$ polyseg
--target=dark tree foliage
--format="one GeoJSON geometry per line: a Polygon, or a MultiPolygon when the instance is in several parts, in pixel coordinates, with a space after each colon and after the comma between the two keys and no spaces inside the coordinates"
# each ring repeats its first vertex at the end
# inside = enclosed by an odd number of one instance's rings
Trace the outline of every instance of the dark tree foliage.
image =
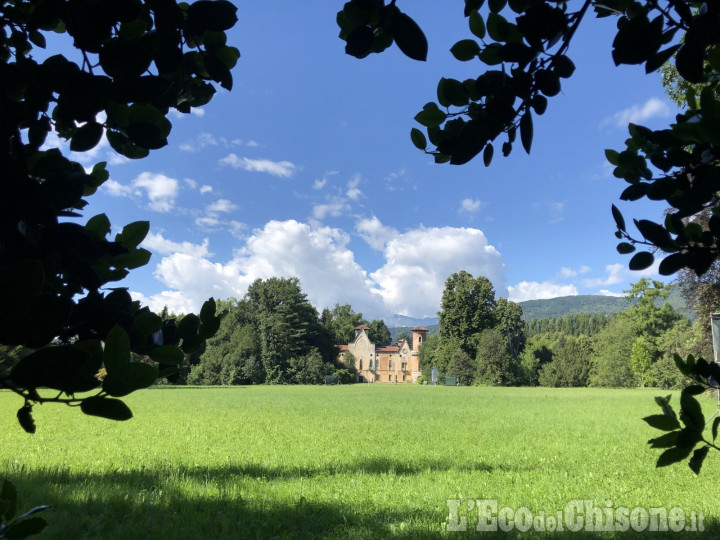
{"type": "Polygon", "coordinates": [[[370,329],[368,333],[370,341],[378,346],[383,346],[390,345],[392,341],[391,332],[383,320],[373,320],[368,325],[370,329]]]}
{"type": "MultiPolygon", "coordinates": [[[[632,220],[641,236],[629,231],[623,215],[613,204],[612,213],[617,227],[618,253],[633,254],[628,266],[636,271],[650,267],[659,255],[661,275],[672,275],[685,267],[701,277],[720,256],[720,202],[718,186],[720,175],[720,14],[720,2],[672,0],[586,0],[576,3],[542,0],[489,0],[465,0],[465,12],[473,38],[460,40],[450,50],[458,61],[479,61],[487,67],[478,77],[461,81],[442,77],[437,88],[437,102],[428,102],[414,119],[426,130],[411,129],[412,144],[434,157],[437,163],[465,164],[481,154],[485,166],[491,164],[498,139],[505,138],[501,148],[504,157],[510,154],[518,136],[525,152],[530,152],[534,135],[533,116],[545,113],[549,99],[562,92],[561,80],[572,76],[575,66],[567,54],[573,38],[587,14],[617,18],[617,32],[610,52],[616,65],[643,65],[646,73],[655,72],[672,59],[677,75],[676,87],[685,89],[688,108],[668,128],[656,131],[631,123],[624,150],[606,150],[607,159],[615,167],[613,175],[629,184],[619,197],[626,202],[646,198],[665,202],[672,209],[661,223],[646,219],[632,220]],[[706,212],[711,215],[706,224],[692,218],[706,212]],[[638,246],[647,248],[636,253],[638,246]]],[[[656,464],[663,466],[686,459],[698,443],[702,443],[688,463],[696,473],[714,443],[720,421],[714,424],[712,441],[703,440],[700,406],[693,396],[720,379],[720,365],[700,359],[676,357],[678,369],[699,383],[684,390],[681,397],[683,431],[666,398],[657,398],[665,414],[647,423],[672,433],[653,441],[653,447],[667,448],[656,464]]],[[[401,41],[395,33],[391,15],[398,12],[394,0],[387,7],[384,0],[351,0],[337,16],[347,53],[361,58],[390,46],[393,37],[403,52],[424,50],[426,39],[415,23],[407,24],[401,41]]]]}
{"type": "Polygon", "coordinates": [[[474,358],[476,350],[473,337],[486,329],[493,328],[496,324],[495,308],[496,306],[495,293],[489,280],[483,276],[474,277],[466,271],[460,271],[449,276],[446,280],[441,302],[441,310],[438,314],[440,335],[443,340],[454,340],[458,341],[467,354],[474,358]]]}
{"type": "Polygon", "coordinates": [[[544,364],[539,371],[539,384],[543,386],[556,387],[574,387],[587,386],[592,365],[591,359],[593,352],[590,339],[586,336],[575,337],[569,336],[562,339],[558,347],[554,352],[552,361],[544,364]]]}
{"type": "Polygon", "coordinates": [[[337,304],[328,315],[323,311],[324,324],[329,325],[332,329],[333,338],[336,345],[345,345],[355,340],[355,327],[368,323],[363,317],[362,313],[355,313],[349,304],[341,305],[337,304]]]}
{"type": "Polygon", "coordinates": [[[166,145],[171,126],[167,116],[171,109],[184,113],[211,100],[216,82],[228,90],[233,86],[230,71],[240,55],[237,49],[227,46],[225,32],[237,22],[236,9],[230,2],[202,0],[189,4],[166,0],[121,0],[110,2],[87,0],[47,0],[40,2],[10,0],[0,5],[0,167],[3,193],[0,203],[0,341],[5,346],[23,346],[35,350],[16,364],[8,376],[0,377],[0,387],[9,388],[25,400],[17,416],[25,431],[34,432],[32,404],[53,401],[79,406],[84,413],[120,420],[133,416],[128,407],[117,398],[152,384],[157,378],[173,374],[185,355],[199,349],[221,324],[213,300],[204,305],[199,316],[189,314],[180,321],[164,320],[132,301],[126,289],[109,286],[149,261],[150,252],[138,247],[148,231],[148,222],[131,223],[109,240],[111,225],[104,213],[90,218],[84,226],[77,223],[89,198],[109,176],[104,163],[97,163],[88,174],[80,164],[69,160],[56,148],[43,149],[47,136],[53,129],[76,153],[93,149],[105,134],[113,150],[134,160],[166,145]],[[33,55],[35,48],[45,48],[49,31],[67,35],[79,53],[77,63],[60,54],[33,55]],[[154,363],[131,362],[131,352],[149,357],[154,363]],[[52,399],[39,393],[42,387],[56,390],[52,399]],[[76,398],[75,393],[96,391],[91,397],[76,398]],[[104,365],[106,375],[102,381],[95,376],[104,365]]]}
{"type": "Polygon", "coordinates": [[[499,327],[484,329],[477,337],[477,344],[476,349],[477,353],[476,362],[477,369],[475,379],[478,383],[496,386],[507,386],[517,382],[519,367],[510,353],[506,337],[499,327]]]}
{"type": "Polygon", "coordinates": [[[245,297],[240,301],[231,300],[220,304],[227,313],[216,336],[208,341],[207,350],[201,355],[200,362],[192,368],[189,378],[191,384],[274,384],[283,383],[318,384],[337,367],[337,350],[332,341],[332,333],[303,293],[297,278],[271,278],[266,280],[257,280],[251,284],[245,297]]]}

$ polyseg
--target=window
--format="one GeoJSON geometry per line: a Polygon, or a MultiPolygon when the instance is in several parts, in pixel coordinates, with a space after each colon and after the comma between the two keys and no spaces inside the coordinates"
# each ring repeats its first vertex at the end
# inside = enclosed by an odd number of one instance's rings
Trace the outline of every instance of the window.
{"type": "Polygon", "coordinates": [[[361,358],[359,361],[359,370],[362,370],[363,368],[363,361],[361,358]]]}
{"type": "Polygon", "coordinates": [[[388,375],[388,381],[392,381],[392,376],[390,375],[388,375]]]}
{"type": "Polygon", "coordinates": [[[372,357],[369,362],[369,369],[372,370],[373,368],[373,362],[372,357]]]}
{"type": "Polygon", "coordinates": [[[392,362],[392,360],[389,360],[389,365],[388,369],[391,370],[393,369],[392,362]]]}
{"type": "Polygon", "coordinates": [[[407,363],[403,362],[405,363],[402,363],[402,368],[401,366],[402,371],[406,371],[407,363]]]}
{"type": "Polygon", "coordinates": [[[402,377],[402,381],[404,382],[406,381],[406,377],[404,374],[402,377]]]}

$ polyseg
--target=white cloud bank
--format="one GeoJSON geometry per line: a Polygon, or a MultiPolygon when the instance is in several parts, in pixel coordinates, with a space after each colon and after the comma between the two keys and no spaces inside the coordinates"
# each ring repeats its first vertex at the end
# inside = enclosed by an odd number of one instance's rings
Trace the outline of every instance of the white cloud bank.
{"type": "MultiPolygon", "coordinates": [[[[202,252],[203,246],[190,245],[163,258],[155,269],[155,277],[169,289],[147,298],[135,292],[135,297],[145,301],[156,311],[167,305],[174,312],[194,311],[210,296],[217,298],[242,297],[254,279],[274,277],[298,277],[310,302],[318,308],[331,307],[337,302],[348,303],[371,318],[397,313],[419,316],[434,316],[438,310],[445,279],[452,273],[463,269],[475,275],[486,275],[493,284],[498,296],[505,296],[505,267],[501,255],[487,240],[482,230],[467,228],[420,228],[396,234],[385,241],[383,251],[386,263],[370,274],[356,262],[353,252],[348,248],[350,236],[339,229],[289,220],[268,222],[262,229],[257,229],[247,238],[244,246],[226,263],[212,262],[202,252]]],[[[393,231],[381,224],[377,218],[370,218],[376,230],[393,231]]]]}

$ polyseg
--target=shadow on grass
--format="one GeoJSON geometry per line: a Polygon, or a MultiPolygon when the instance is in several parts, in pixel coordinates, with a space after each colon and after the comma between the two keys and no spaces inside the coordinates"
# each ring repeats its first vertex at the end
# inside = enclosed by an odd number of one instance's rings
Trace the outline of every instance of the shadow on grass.
{"type": "MultiPolygon", "coordinates": [[[[476,532],[477,516],[467,515],[467,532],[444,531],[450,513],[444,500],[414,505],[410,496],[395,504],[363,504],[368,500],[367,493],[355,500],[344,488],[333,498],[332,487],[322,495],[323,501],[312,501],[299,494],[297,483],[283,492],[272,480],[318,477],[334,477],[333,482],[351,480],[353,475],[413,475],[422,472],[456,469],[443,462],[432,462],[411,466],[384,459],[371,459],[345,465],[284,469],[259,466],[197,467],[169,466],[153,469],[109,471],[105,473],[89,473],[68,468],[25,471],[18,466],[6,475],[18,488],[23,509],[44,503],[53,506],[44,516],[49,524],[41,539],[100,538],[106,540],[147,538],[172,539],[221,538],[491,538],[631,538],[639,534],[631,529],[626,532],[525,532],[476,532]]],[[[706,519],[703,533],[686,533],[690,536],[720,537],[720,521],[706,519]]],[[[673,538],[685,535],[672,532],[653,532],[643,535],[653,538],[673,538]]],[[[492,472],[494,468],[479,464],[473,470],[492,472]]]]}

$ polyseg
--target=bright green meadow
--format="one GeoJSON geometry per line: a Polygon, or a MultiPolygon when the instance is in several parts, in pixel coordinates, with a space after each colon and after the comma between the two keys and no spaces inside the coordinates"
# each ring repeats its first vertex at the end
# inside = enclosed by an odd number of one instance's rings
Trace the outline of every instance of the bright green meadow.
{"type": "MultiPolygon", "coordinates": [[[[10,478],[19,489],[21,510],[40,504],[53,505],[43,516],[50,524],[38,538],[187,538],[344,537],[359,538],[473,536],[478,511],[468,511],[468,499],[497,499],[499,507],[527,507],[536,517],[541,511],[554,516],[573,499],[585,499],[600,507],[675,507],[704,516],[705,537],[720,536],[720,452],[711,452],[698,478],[684,463],[660,469],[653,467],[660,451],[650,449],[645,441],[660,434],[643,423],[641,417],[660,412],[653,399],[659,390],[631,390],[393,386],[373,385],[327,387],[289,386],[153,388],[126,397],[136,417],[121,423],[90,417],[68,407],[49,404],[35,407],[36,435],[25,435],[14,416],[22,401],[7,391],[0,392],[0,477],[10,478]],[[459,516],[467,519],[467,532],[450,532],[448,499],[461,499],[459,516]]],[[[716,410],[715,400],[702,398],[707,417],[716,410]]],[[[566,537],[595,537],[598,533],[583,531],[566,537]]],[[[517,529],[495,536],[510,539],[518,534],[517,529]]],[[[531,534],[557,537],[559,533],[535,532],[531,534]]],[[[605,532],[604,537],[624,535],[605,532]]]]}

